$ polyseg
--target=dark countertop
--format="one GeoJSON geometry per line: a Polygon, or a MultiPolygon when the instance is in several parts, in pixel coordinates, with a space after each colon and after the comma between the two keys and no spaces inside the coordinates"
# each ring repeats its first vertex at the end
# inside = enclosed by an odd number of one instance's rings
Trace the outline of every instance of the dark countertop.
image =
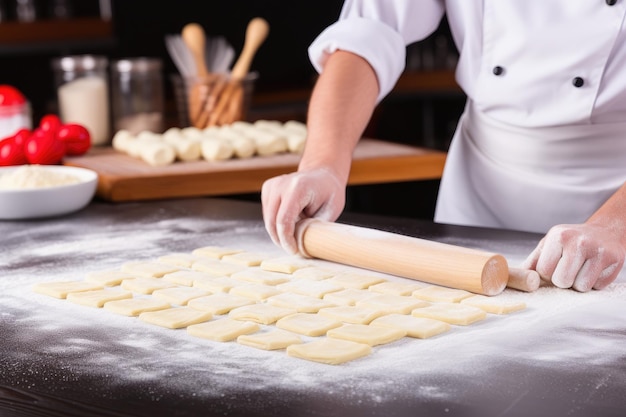
{"type": "MultiPolygon", "coordinates": [[[[0,222],[0,416],[342,416],[626,416],[626,280],[623,273],[608,289],[584,294],[544,286],[532,295],[508,289],[500,296],[527,301],[528,309],[505,316],[496,316],[427,340],[406,339],[374,348],[372,355],[337,367],[293,359],[280,352],[259,351],[232,343],[217,343],[189,337],[185,331],[161,329],[136,320],[32,293],[34,282],[82,279],[87,271],[118,267],[125,261],[149,259],[172,252],[189,252],[198,247],[216,244],[282,255],[265,234],[259,204],[224,199],[193,199],[120,204],[94,203],[82,211],[64,217],[41,220],[0,222]]],[[[539,235],[506,231],[437,225],[421,221],[345,214],[341,221],[449,243],[501,252],[514,264],[522,260],[538,241],[539,235]]]]}

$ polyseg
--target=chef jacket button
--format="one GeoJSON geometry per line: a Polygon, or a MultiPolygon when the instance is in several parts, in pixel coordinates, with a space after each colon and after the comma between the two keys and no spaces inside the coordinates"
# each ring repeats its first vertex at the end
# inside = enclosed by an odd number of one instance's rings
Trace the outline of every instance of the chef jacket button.
{"type": "Polygon", "coordinates": [[[610,6],[612,6],[616,4],[617,2],[617,0],[606,0],[606,4],[610,6]]]}
{"type": "Polygon", "coordinates": [[[495,66],[493,69],[493,74],[497,76],[499,76],[503,74],[504,72],[504,68],[500,66],[495,66]]]}
{"type": "Polygon", "coordinates": [[[572,81],[572,84],[576,87],[578,88],[583,86],[584,85],[584,81],[583,78],[579,77],[575,77],[572,81]]]}

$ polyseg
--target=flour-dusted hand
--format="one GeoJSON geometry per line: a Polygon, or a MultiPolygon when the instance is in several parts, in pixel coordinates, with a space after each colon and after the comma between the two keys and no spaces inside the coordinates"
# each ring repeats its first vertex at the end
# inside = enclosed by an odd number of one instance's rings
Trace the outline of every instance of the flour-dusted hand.
{"type": "Polygon", "coordinates": [[[594,224],[585,223],[572,225],[560,225],[552,227],[525,261],[523,267],[536,270],[543,279],[551,282],[556,286],[562,288],[572,288],[578,291],[585,292],[594,289],[602,289],[615,280],[622,268],[626,254],[626,247],[623,234],[613,229],[594,224]]]}
{"type": "Polygon", "coordinates": [[[274,243],[293,255],[298,252],[296,236],[296,224],[300,219],[313,217],[328,221],[333,221],[337,219],[345,206],[345,185],[332,170],[324,168],[297,172],[272,178],[264,183],[262,189],[262,201],[265,226],[274,243]]]}

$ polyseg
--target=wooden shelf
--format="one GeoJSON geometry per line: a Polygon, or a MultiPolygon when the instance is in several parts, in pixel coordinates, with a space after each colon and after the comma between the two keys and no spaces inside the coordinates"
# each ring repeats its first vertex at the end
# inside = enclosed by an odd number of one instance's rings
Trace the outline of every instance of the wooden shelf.
{"type": "Polygon", "coordinates": [[[64,40],[74,40],[101,39],[110,38],[113,33],[111,21],[106,21],[99,18],[76,18],[78,19],[60,20],[44,20],[33,22],[24,23],[20,22],[8,22],[0,24],[0,44],[7,45],[17,45],[64,40]]]}

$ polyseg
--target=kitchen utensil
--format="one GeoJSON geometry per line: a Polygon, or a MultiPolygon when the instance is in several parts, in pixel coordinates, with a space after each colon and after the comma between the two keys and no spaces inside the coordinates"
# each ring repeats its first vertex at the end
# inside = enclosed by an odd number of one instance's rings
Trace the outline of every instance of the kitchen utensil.
{"type": "Polygon", "coordinates": [[[208,96],[208,90],[207,81],[209,77],[209,72],[206,65],[205,55],[206,37],[203,29],[198,23],[188,23],[182,30],[181,35],[185,45],[187,46],[192,56],[195,67],[195,74],[196,80],[188,86],[189,117],[191,122],[194,126],[198,127],[198,120],[201,115],[204,102],[208,96]]]}
{"type": "Polygon", "coordinates": [[[165,40],[166,48],[175,65],[182,77],[186,78],[195,75],[195,66],[193,59],[189,50],[182,39],[181,35],[166,35],[165,40]]]}

